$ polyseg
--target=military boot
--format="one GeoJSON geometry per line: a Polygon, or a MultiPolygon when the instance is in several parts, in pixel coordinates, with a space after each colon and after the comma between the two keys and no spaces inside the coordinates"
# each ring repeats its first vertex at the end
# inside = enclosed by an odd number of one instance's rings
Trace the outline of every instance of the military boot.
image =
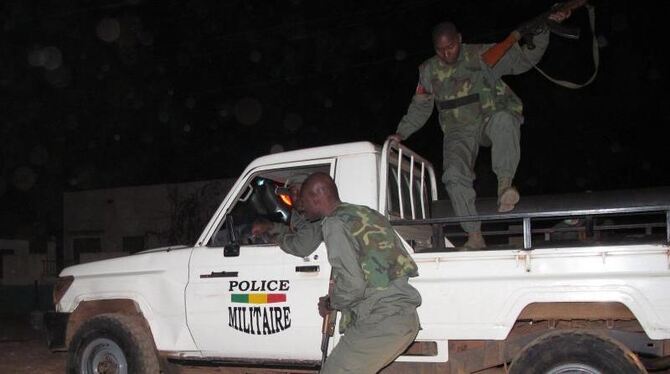
{"type": "Polygon", "coordinates": [[[514,209],[515,205],[519,202],[520,196],[518,191],[512,184],[512,178],[507,177],[503,177],[498,179],[498,212],[508,212],[514,209]]]}
{"type": "Polygon", "coordinates": [[[482,231],[474,231],[476,232],[472,232],[468,233],[468,239],[464,245],[465,249],[466,250],[475,250],[482,249],[487,246],[486,245],[485,241],[481,232],[482,231]]]}

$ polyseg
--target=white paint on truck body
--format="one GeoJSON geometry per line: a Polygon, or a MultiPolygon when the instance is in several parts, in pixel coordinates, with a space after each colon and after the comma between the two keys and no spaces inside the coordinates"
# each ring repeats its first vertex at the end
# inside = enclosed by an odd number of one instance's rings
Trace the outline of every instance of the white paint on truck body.
{"type": "MultiPolygon", "coordinates": [[[[275,245],[242,246],[239,257],[224,257],[222,247],[207,247],[233,205],[243,194],[253,176],[272,169],[316,165],[326,167],[335,178],[342,200],[380,209],[380,179],[380,148],[366,141],[280,153],[255,159],[244,171],[209,222],[194,247],[144,253],[66,268],[60,276],[73,275],[76,279],[57,307],[58,312],[72,312],[82,300],[134,299],[149,324],[158,349],[186,356],[305,360],[319,360],[320,322],[316,309],[317,297],[326,293],[329,271],[325,245],[304,260],[284,253],[275,245]],[[252,303],[251,299],[263,293],[269,298],[284,298],[280,306],[252,303]],[[239,281],[265,281],[265,289],[241,290],[239,281]],[[209,278],[205,275],[224,271],[238,272],[236,277],[209,278]],[[301,273],[297,269],[303,266],[318,266],[319,271],[301,273]],[[271,312],[275,322],[263,320],[271,312]],[[242,297],[247,297],[248,306],[243,305],[242,297]],[[282,280],[288,282],[279,289],[282,280]]],[[[445,361],[447,357],[446,342],[451,339],[482,340],[505,340],[522,309],[533,302],[619,302],[629,307],[651,339],[670,339],[670,275],[667,245],[621,245],[551,249],[413,253],[421,274],[410,281],[422,292],[423,304],[418,308],[422,326],[418,340],[438,341],[439,353],[433,357],[400,357],[402,361],[445,361]]]]}
{"type": "Polygon", "coordinates": [[[98,261],[66,268],[61,272],[60,276],[74,275],[75,280],[56,308],[59,312],[72,312],[82,301],[118,299],[126,299],[133,300],[139,308],[150,326],[158,350],[189,351],[193,352],[197,350],[186,324],[184,293],[188,280],[189,269],[188,264],[193,249],[188,247],[178,249],[134,254],[130,256],[98,261]]]}

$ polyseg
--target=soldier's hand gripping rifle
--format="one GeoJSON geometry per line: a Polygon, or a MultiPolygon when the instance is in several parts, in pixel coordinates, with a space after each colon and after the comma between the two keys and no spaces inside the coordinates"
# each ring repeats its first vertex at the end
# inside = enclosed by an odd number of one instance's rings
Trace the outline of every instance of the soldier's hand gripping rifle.
{"type": "Polygon", "coordinates": [[[511,47],[521,39],[527,37],[531,37],[539,29],[547,25],[553,33],[565,37],[575,39],[579,38],[579,30],[566,27],[551,19],[551,16],[557,13],[568,13],[584,5],[587,0],[572,0],[555,4],[552,8],[520,26],[509,34],[504,40],[496,44],[482,54],[482,58],[485,63],[492,67],[500,60],[511,47]]]}
{"type": "Polygon", "coordinates": [[[334,286],[334,281],[331,275],[328,290],[328,295],[319,299],[319,310],[323,317],[322,328],[322,334],[321,349],[322,353],[321,366],[323,368],[327,356],[330,339],[334,334],[337,315],[337,310],[331,309],[330,306],[330,298],[332,294],[334,286]]]}

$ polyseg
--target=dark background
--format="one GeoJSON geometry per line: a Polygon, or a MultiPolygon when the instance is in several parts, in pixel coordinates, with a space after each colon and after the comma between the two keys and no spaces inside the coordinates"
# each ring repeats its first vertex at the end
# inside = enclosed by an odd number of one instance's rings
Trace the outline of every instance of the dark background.
{"type": "MultiPolygon", "coordinates": [[[[549,8],[553,1],[537,0],[485,1],[384,0],[374,1],[237,1],[144,1],[5,0],[0,5],[0,237],[27,239],[40,243],[62,231],[62,195],[64,191],[236,177],[251,159],[271,152],[366,139],[380,144],[394,129],[405,112],[418,78],[417,66],[433,54],[429,31],[435,23],[451,18],[460,28],[465,42],[495,42],[504,38],[516,25],[549,8]]],[[[665,136],[670,120],[668,65],[661,56],[667,53],[667,2],[617,0],[592,2],[596,10],[596,34],[600,48],[600,70],[594,84],[577,91],[556,86],[534,71],[504,79],[524,101],[526,121],[522,128],[522,161],[515,181],[523,195],[670,185],[665,136]]],[[[540,66],[556,78],[583,82],[594,72],[586,9],[580,9],[566,23],[581,28],[582,38],[577,41],[554,37],[540,66]]],[[[441,136],[435,113],[426,126],[406,143],[431,160],[441,170],[441,136]]],[[[490,170],[490,151],[482,148],[478,162],[476,187],[481,195],[495,195],[495,177],[490,170]]]]}

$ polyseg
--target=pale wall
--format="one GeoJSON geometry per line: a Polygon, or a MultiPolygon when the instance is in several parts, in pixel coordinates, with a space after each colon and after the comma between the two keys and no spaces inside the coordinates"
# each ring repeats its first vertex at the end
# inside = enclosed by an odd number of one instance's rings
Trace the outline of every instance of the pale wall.
{"type": "MultiPolygon", "coordinates": [[[[128,187],[64,193],[64,257],[66,265],[74,263],[73,242],[74,238],[97,237],[101,238],[101,252],[125,252],[123,245],[123,237],[132,236],[144,236],[145,248],[152,248],[160,246],[180,244],[190,245],[194,242],[178,243],[169,242],[171,231],[186,225],[186,220],[192,220],[195,216],[200,223],[195,231],[202,230],[208,219],[218,206],[234,182],[234,178],[220,180],[175,184],[128,187]]],[[[87,254],[86,260],[96,256],[87,254]]]]}

